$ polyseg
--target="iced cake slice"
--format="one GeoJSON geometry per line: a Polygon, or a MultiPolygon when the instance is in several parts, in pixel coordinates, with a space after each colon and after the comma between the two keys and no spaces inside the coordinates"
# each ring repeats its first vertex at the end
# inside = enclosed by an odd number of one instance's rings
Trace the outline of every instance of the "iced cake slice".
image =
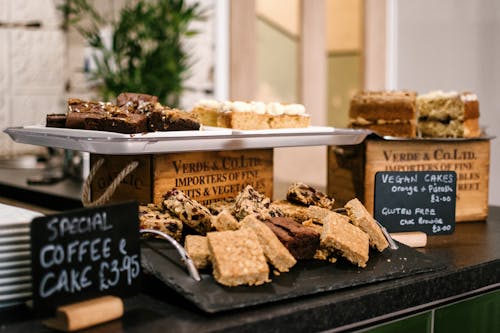
{"type": "Polygon", "coordinates": [[[263,250],[255,233],[248,228],[233,231],[211,232],[207,233],[208,246],[212,263],[214,279],[218,282],[227,286],[250,285],[258,285],[269,282],[269,268],[263,250]]]}
{"type": "Polygon", "coordinates": [[[371,246],[381,252],[388,247],[388,243],[381,229],[375,220],[360,201],[356,198],[346,203],[345,207],[347,210],[348,215],[352,223],[368,234],[370,243],[371,246]]]}

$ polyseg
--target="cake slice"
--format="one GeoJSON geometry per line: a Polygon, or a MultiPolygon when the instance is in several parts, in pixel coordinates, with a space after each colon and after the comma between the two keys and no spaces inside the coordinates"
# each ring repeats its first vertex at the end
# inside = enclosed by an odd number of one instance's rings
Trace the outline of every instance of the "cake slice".
{"type": "Polygon", "coordinates": [[[209,267],[211,263],[210,258],[210,254],[208,246],[208,241],[206,236],[194,235],[187,235],[185,241],[184,247],[187,253],[193,262],[197,269],[204,269],[209,267]]]}
{"type": "Polygon", "coordinates": [[[177,189],[173,189],[165,194],[162,203],[163,207],[177,217],[184,223],[201,234],[204,235],[212,229],[212,215],[208,209],[196,201],[190,198],[181,191],[177,189]]]}
{"type": "Polygon", "coordinates": [[[234,231],[210,232],[207,234],[208,246],[213,269],[213,275],[216,281],[226,286],[251,285],[258,285],[269,282],[269,268],[263,250],[255,233],[250,228],[246,228],[234,231]]]}
{"type": "Polygon", "coordinates": [[[146,205],[139,205],[139,217],[140,229],[151,229],[159,231],[169,235],[175,239],[175,240],[180,241],[182,235],[183,225],[181,220],[173,216],[169,213],[160,209],[160,208],[153,204],[146,205]]]}
{"type": "Polygon", "coordinates": [[[277,236],[281,243],[285,246],[295,259],[299,260],[304,259],[312,259],[319,247],[320,241],[320,234],[313,230],[295,221],[291,218],[285,217],[275,217],[268,221],[263,222],[272,230],[272,232],[277,236]]]}
{"type": "Polygon", "coordinates": [[[280,272],[288,272],[290,268],[296,264],[296,260],[284,245],[280,241],[270,228],[265,224],[252,215],[247,215],[240,224],[242,229],[248,228],[255,232],[266,257],[269,262],[280,272]]]}
{"type": "Polygon", "coordinates": [[[388,243],[380,227],[370,213],[366,209],[362,203],[356,198],[346,203],[345,207],[347,210],[348,215],[352,223],[368,234],[369,238],[370,246],[371,246],[381,252],[388,247],[388,243]]]}
{"type": "Polygon", "coordinates": [[[416,137],[417,133],[417,123],[416,92],[410,91],[362,91],[355,94],[351,99],[349,113],[349,128],[369,129],[382,136],[410,137],[411,138],[416,137]]]}
{"type": "Polygon", "coordinates": [[[336,215],[329,215],[324,219],[323,228],[320,240],[321,242],[321,247],[334,251],[339,252],[344,258],[360,267],[365,267],[369,257],[369,237],[364,231],[340,218],[336,215]]]}
{"type": "Polygon", "coordinates": [[[324,208],[328,209],[332,209],[334,204],[334,199],[329,197],[325,194],[318,190],[306,184],[299,182],[294,183],[288,188],[286,196],[287,200],[290,202],[307,206],[314,205],[324,208]]]}
{"type": "Polygon", "coordinates": [[[466,92],[462,93],[435,91],[417,96],[417,106],[419,114],[418,127],[420,134],[424,137],[463,137],[467,138],[478,137],[481,133],[479,125],[479,105],[477,95],[466,92]]]}
{"type": "Polygon", "coordinates": [[[214,100],[199,100],[195,105],[191,112],[198,119],[200,123],[206,126],[217,126],[217,122],[219,111],[220,105],[221,107],[221,102],[214,100]]]}

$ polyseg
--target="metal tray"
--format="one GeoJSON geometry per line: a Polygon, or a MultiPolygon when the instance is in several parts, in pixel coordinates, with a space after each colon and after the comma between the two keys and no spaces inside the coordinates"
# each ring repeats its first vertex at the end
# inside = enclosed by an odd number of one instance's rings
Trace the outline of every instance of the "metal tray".
{"type": "Polygon", "coordinates": [[[283,273],[278,276],[270,276],[273,282],[258,286],[250,286],[227,287],[219,284],[214,280],[210,271],[200,271],[202,280],[197,282],[189,276],[185,267],[181,262],[177,253],[169,244],[161,240],[150,239],[142,241],[141,252],[142,265],[145,272],[154,276],[205,312],[214,313],[232,309],[241,308],[326,292],[364,285],[442,269],[444,265],[434,259],[400,243],[398,250],[391,250],[387,249],[381,253],[372,251],[366,267],[362,269],[340,259],[334,264],[320,260],[298,262],[289,272],[283,273]]]}
{"type": "Polygon", "coordinates": [[[50,128],[40,125],[19,127],[11,127],[4,130],[15,142],[43,146],[62,148],[100,154],[129,155],[175,152],[231,150],[303,146],[330,145],[351,145],[361,143],[370,132],[366,130],[342,129],[330,127],[317,127],[313,126],[302,129],[285,129],[254,131],[239,131],[221,128],[206,128],[203,130],[195,131],[158,132],[139,134],[123,134],[111,132],[58,128],[50,128]]]}

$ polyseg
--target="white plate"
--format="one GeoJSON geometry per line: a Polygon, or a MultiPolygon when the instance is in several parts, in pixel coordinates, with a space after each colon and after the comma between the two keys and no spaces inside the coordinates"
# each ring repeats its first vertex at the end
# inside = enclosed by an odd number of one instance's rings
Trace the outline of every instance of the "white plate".
{"type": "Polygon", "coordinates": [[[41,213],[26,209],[14,206],[4,204],[0,203],[0,228],[9,228],[13,226],[22,226],[27,227],[34,217],[44,216],[41,213]]]}
{"type": "Polygon", "coordinates": [[[131,136],[122,134],[118,137],[110,137],[106,136],[96,137],[83,136],[82,130],[67,130],[72,135],[57,135],[52,128],[36,128],[28,127],[8,127],[4,132],[11,136],[13,140],[20,143],[77,150],[100,154],[128,155],[204,151],[236,150],[328,145],[353,145],[362,142],[371,131],[351,129],[340,129],[329,127],[312,127],[300,129],[288,129],[245,131],[236,132],[235,130],[219,128],[215,130],[166,132],[131,136]]]}

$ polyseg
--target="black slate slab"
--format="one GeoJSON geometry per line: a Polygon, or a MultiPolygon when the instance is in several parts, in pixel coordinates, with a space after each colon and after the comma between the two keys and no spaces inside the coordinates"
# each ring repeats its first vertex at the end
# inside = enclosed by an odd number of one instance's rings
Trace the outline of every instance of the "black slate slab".
{"type": "Polygon", "coordinates": [[[201,272],[202,281],[196,282],[189,276],[176,251],[166,242],[159,240],[143,240],[142,245],[142,263],[144,271],[151,274],[176,291],[203,311],[213,313],[293,298],[368,284],[441,269],[445,267],[441,262],[416,250],[399,243],[399,249],[394,251],[387,249],[381,253],[372,250],[366,268],[361,269],[341,259],[334,264],[322,261],[302,261],[298,263],[287,273],[283,273],[278,276],[271,275],[272,282],[259,286],[248,286],[226,287],[217,283],[213,278],[210,270],[201,272]]]}

